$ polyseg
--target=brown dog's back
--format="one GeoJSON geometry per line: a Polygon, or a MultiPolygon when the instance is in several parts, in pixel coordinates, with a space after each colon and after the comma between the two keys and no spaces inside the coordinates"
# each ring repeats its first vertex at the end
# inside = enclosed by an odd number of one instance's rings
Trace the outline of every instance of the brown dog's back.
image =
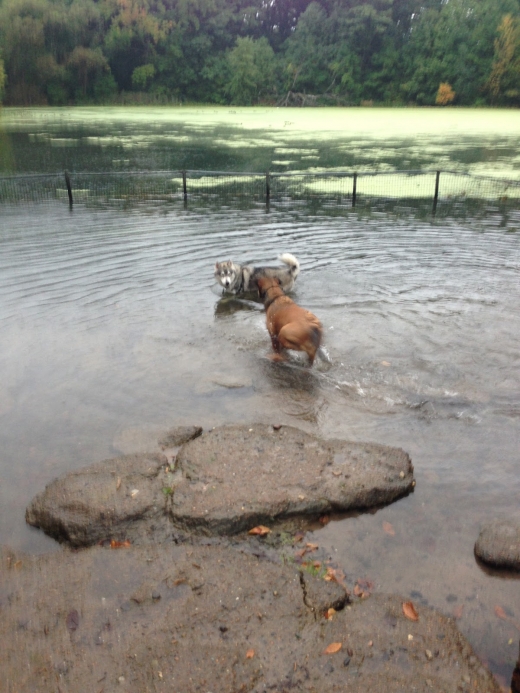
{"type": "Polygon", "coordinates": [[[265,304],[267,328],[271,337],[273,348],[276,353],[280,354],[282,348],[306,352],[309,358],[309,364],[313,364],[317,351],[321,345],[322,333],[322,324],[313,313],[299,306],[287,296],[284,293],[276,279],[266,277],[258,278],[258,287],[265,304]]]}

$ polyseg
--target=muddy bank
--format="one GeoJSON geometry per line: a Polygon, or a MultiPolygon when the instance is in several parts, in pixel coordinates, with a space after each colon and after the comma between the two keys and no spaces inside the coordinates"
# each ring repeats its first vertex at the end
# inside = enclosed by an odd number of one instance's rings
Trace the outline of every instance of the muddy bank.
{"type": "MultiPolygon", "coordinates": [[[[6,645],[0,656],[7,691],[135,693],[165,690],[208,693],[311,691],[317,693],[347,689],[353,693],[419,691],[499,693],[498,686],[451,620],[426,606],[414,605],[395,595],[373,594],[374,585],[347,575],[327,558],[315,559],[317,546],[304,541],[307,521],[334,512],[375,507],[390,503],[412,491],[415,484],[410,457],[402,450],[380,445],[321,439],[292,427],[257,424],[250,426],[223,426],[204,433],[198,428],[175,429],[155,438],[155,451],[131,454],[98,463],[56,479],[35,497],[27,509],[27,521],[71,547],[90,547],[39,557],[16,555],[5,548],[0,555],[0,636],[6,645]],[[281,522],[300,524],[300,531],[270,531],[266,526],[281,522]]],[[[121,435],[121,447],[136,444],[128,439],[121,435]]]]}
{"type": "Polygon", "coordinates": [[[417,606],[417,621],[406,617],[400,597],[374,594],[365,598],[350,596],[341,584],[310,574],[311,567],[301,570],[296,566],[251,555],[231,546],[177,546],[171,544],[115,549],[96,547],[74,553],[67,549],[42,558],[16,555],[4,549],[0,555],[0,629],[3,691],[13,691],[133,693],[148,691],[216,692],[304,691],[323,692],[347,689],[353,693],[418,691],[498,693],[499,689],[488,671],[482,666],[451,620],[426,607],[417,606]]]}
{"type": "MultiPolygon", "coordinates": [[[[231,535],[247,530],[253,526],[294,517],[315,518],[325,513],[369,508],[389,503],[410,492],[414,488],[413,467],[409,457],[403,450],[381,445],[322,439],[289,426],[275,427],[256,423],[252,426],[223,426],[199,435],[201,429],[192,429],[191,438],[178,451],[175,464],[160,453],[130,455],[104,461],[65,475],[49,484],[29,505],[26,515],[27,522],[42,529],[57,540],[75,547],[89,546],[105,539],[129,540],[133,543],[163,542],[183,531],[217,535],[231,535]]],[[[180,439],[171,432],[160,440],[164,444],[178,443],[180,439]]]]}

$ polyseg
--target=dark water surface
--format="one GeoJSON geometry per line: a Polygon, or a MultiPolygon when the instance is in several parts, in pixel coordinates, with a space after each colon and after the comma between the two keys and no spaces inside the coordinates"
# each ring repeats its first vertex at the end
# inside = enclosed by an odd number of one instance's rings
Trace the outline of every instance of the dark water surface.
{"type": "Polygon", "coordinates": [[[74,208],[56,205],[3,207],[0,240],[0,309],[2,384],[0,392],[0,542],[35,553],[55,549],[54,542],[24,524],[24,510],[33,495],[59,474],[117,454],[121,441],[141,432],[178,424],[198,424],[208,427],[232,422],[273,421],[292,424],[326,436],[401,446],[411,454],[418,483],[414,494],[382,510],[334,521],[312,536],[324,555],[333,555],[349,577],[373,579],[377,590],[396,592],[458,616],[461,630],[506,684],[518,651],[518,632],[510,621],[498,620],[493,607],[500,605],[520,624],[519,580],[490,573],[477,565],[472,551],[481,523],[496,516],[519,517],[520,347],[520,275],[519,214],[489,218],[484,222],[422,221],[406,216],[309,213],[304,210],[262,207],[240,210],[149,206],[127,210],[74,208]],[[220,299],[213,285],[213,264],[219,258],[270,264],[285,250],[301,259],[302,269],[294,298],[321,318],[333,366],[305,370],[296,365],[275,365],[266,358],[270,349],[261,304],[220,299]],[[392,524],[394,536],[383,530],[383,522],[392,524]]]}

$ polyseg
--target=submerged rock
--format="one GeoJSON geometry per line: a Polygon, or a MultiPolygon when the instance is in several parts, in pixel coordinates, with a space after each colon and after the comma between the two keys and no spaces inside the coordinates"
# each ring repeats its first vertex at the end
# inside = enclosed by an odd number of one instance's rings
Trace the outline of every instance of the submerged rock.
{"type": "Polygon", "coordinates": [[[76,546],[86,546],[108,539],[130,539],[133,543],[167,540],[175,527],[190,532],[221,535],[238,533],[258,524],[294,517],[314,518],[324,513],[363,509],[389,503],[411,491],[414,485],[413,468],[408,456],[403,450],[374,444],[321,439],[292,427],[257,424],[219,427],[185,443],[178,453],[175,474],[170,473],[167,458],[159,454],[131,455],[98,463],[84,469],[69,473],[51,483],[33,499],[26,512],[27,522],[42,529],[58,540],[76,546]]]}
{"type": "Polygon", "coordinates": [[[475,691],[482,693],[500,693],[491,675],[480,663],[452,620],[426,607],[418,607],[418,621],[406,620],[399,596],[377,595],[349,604],[344,589],[289,566],[262,560],[230,548],[164,545],[114,550],[98,547],[79,552],[64,551],[44,556],[31,557],[0,550],[0,596],[2,605],[0,666],[9,690],[49,692],[58,691],[125,691],[135,693],[151,690],[222,693],[271,691],[328,692],[347,690],[352,693],[413,691],[417,693],[475,691]],[[337,611],[330,620],[325,618],[325,611],[332,606],[337,611]],[[324,654],[331,643],[333,654],[324,654]]]}
{"type": "Polygon", "coordinates": [[[520,571],[520,522],[512,520],[502,520],[496,519],[484,525],[481,530],[475,545],[475,555],[484,562],[498,568],[520,571]]]}

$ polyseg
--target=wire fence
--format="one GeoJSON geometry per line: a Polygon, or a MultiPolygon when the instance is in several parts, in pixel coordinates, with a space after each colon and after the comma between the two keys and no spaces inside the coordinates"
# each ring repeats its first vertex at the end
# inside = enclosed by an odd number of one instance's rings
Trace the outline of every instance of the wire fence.
{"type": "Polygon", "coordinates": [[[343,171],[246,173],[186,170],[182,171],[71,173],[0,176],[0,203],[41,202],[55,200],[67,202],[71,207],[75,204],[95,204],[117,201],[134,202],[160,200],[165,201],[188,200],[202,197],[220,200],[250,200],[266,203],[300,200],[316,200],[349,207],[371,207],[379,203],[392,202],[411,206],[426,205],[434,215],[443,206],[455,207],[479,203],[520,207],[520,180],[508,180],[479,176],[453,171],[418,170],[383,172],[349,172],[343,171]]]}

